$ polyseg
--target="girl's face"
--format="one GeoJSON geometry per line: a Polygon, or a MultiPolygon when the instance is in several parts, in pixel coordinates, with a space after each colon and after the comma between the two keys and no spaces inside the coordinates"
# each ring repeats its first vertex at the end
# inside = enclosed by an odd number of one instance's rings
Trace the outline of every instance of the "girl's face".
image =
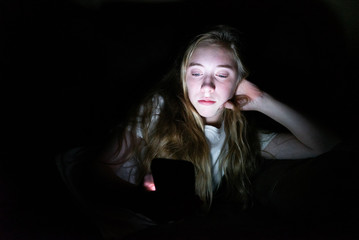
{"type": "Polygon", "coordinates": [[[213,44],[202,44],[197,47],[189,60],[189,64],[186,73],[186,84],[189,98],[192,104],[197,111],[204,119],[206,124],[217,125],[221,120],[221,114],[223,110],[223,106],[228,100],[232,98],[239,82],[236,62],[231,51],[221,46],[213,44]]]}

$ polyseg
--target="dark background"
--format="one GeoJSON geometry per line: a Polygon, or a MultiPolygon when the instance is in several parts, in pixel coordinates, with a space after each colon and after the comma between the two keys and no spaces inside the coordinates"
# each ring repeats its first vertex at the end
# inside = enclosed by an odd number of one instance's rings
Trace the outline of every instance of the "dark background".
{"type": "MultiPolygon", "coordinates": [[[[0,189],[0,230],[7,239],[28,239],[35,236],[49,236],[54,239],[73,234],[88,226],[85,218],[61,180],[53,158],[62,151],[100,140],[110,128],[124,117],[130,106],[136,103],[146,91],[169,70],[177,55],[192,36],[204,27],[214,24],[229,24],[239,28],[243,34],[244,60],[250,72],[249,79],[269,93],[332,129],[353,145],[357,144],[358,126],[358,105],[357,101],[358,79],[357,63],[359,51],[357,43],[359,39],[357,13],[359,6],[357,1],[312,0],[274,1],[257,0],[217,1],[80,1],[14,1],[6,0],[1,2],[1,82],[3,138],[5,142],[1,164],[0,189]]],[[[264,121],[268,121],[264,116],[257,117],[264,121]]]]}

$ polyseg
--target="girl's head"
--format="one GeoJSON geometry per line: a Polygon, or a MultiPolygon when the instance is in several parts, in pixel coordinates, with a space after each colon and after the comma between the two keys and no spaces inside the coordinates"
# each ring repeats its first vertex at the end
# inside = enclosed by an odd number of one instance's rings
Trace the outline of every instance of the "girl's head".
{"type": "Polygon", "coordinates": [[[199,114],[206,124],[217,125],[221,120],[223,109],[223,105],[229,100],[233,98],[237,87],[240,81],[246,77],[247,73],[240,59],[238,38],[236,32],[231,28],[223,26],[219,26],[213,30],[197,36],[187,49],[183,58],[181,66],[181,79],[184,96],[188,105],[199,114]]]}

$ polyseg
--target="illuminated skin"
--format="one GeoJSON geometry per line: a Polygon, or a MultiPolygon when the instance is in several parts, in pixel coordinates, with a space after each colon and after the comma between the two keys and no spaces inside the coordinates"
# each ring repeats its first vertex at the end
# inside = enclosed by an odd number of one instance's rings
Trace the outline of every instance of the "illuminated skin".
{"type": "Polygon", "coordinates": [[[212,45],[205,44],[207,45],[202,44],[194,51],[189,61],[189,67],[187,68],[186,81],[188,96],[192,104],[199,114],[203,117],[205,124],[219,126],[221,121],[220,117],[225,103],[233,97],[239,81],[238,76],[236,62],[230,50],[227,49],[218,45],[210,44],[212,45]]]}

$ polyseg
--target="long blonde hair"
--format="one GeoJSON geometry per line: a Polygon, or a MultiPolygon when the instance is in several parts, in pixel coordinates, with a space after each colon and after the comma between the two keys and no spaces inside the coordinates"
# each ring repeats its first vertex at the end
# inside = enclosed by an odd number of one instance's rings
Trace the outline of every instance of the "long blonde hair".
{"type": "MultiPolygon", "coordinates": [[[[157,119],[153,121],[154,110],[159,106],[158,101],[154,101],[153,94],[141,106],[141,119],[138,123],[138,117],[133,119],[132,129],[133,133],[139,125],[142,130],[143,145],[135,148],[140,171],[139,180],[149,171],[152,159],[157,158],[180,159],[192,162],[195,168],[196,178],[196,193],[208,208],[212,201],[215,190],[212,181],[212,163],[210,157],[210,150],[204,134],[204,124],[202,118],[195,109],[188,98],[187,89],[185,82],[186,71],[190,57],[198,45],[204,42],[218,44],[230,50],[237,63],[239,80],[246,77],[247,73],[241,61],[238,46],[238,39],[233,29],[220,25],[218,28],[198,36],[193,40],[183,55],[180,66],[171,71],[164,79],[160,88],[155,92],[156,96],[160,96],[163,101],[160,105],[160,110],[157,119]]],[[[224,173],[225,185],[230,196],[240,201],[245,208],[250,198],[251,178],[255,172],[256,164],[257,145],[254,138],[249,137],[246,120],[240,110],[240,104],[246,101],[246,96],[234,96],[231,100],[234,106],[233,110],[223,110],[224,128],[226,135],[225,143],[226,151],[222,150],[219,157],[219,170],[224,173]]]]}

